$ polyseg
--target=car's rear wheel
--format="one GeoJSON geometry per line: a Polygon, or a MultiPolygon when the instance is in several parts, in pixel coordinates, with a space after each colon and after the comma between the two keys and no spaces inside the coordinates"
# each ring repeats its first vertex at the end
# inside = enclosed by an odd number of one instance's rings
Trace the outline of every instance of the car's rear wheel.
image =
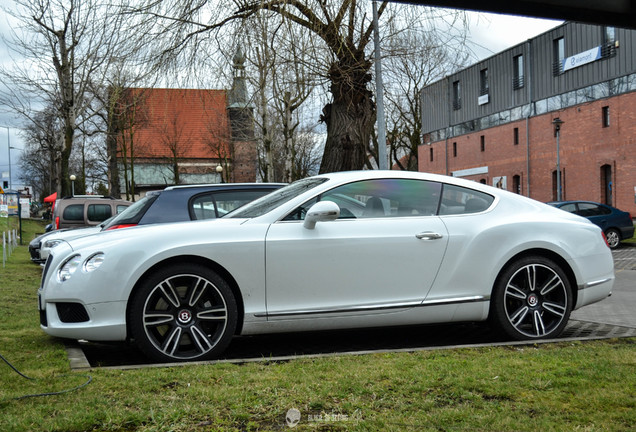
{"type": "Polygon", "coordinates": [[[493,291],[491,317],[500,328],[510,337],[519,340],[546,338],[552,338],[558,336],[566,326],[572,307],[572,293],[569,280],[558,264],[547,258],[539,256],[529,256],[521,259],[511,264],[500,274],[493,291]]]}
{"type": "Polygon", "coordinates": [[[608,229],[605,233],[609,247],[613,249],[618,247],[620,243],[620,233],[615,229],[608,229]]]}
{"type": "Polygon", "coordinates": [[[139,348],[147,355],[156,361],[182,361],[205,360],[215,358],[225,350],[235,332],[238,312],[235,298],[230,288],[223,278],[208,268],[194,264],[182,264],[168,267],[156,273],[143,282],[132,298],[128,316],[131,334],[139,348]]]}

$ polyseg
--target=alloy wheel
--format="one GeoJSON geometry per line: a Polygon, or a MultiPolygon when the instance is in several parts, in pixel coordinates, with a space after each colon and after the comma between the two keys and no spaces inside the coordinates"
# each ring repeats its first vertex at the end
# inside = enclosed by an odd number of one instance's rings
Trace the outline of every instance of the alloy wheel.
{"type": "Polygon", "coordinates": [[[546,265],[533,263],[522,266],[507,281],[503,294],[503,302],[506,318],[515,331],[527,338],[535,338],[551,336],[569,316],[569,291],[562,277],[552,268],[546,265]]]}
{"type": "Polygon", "coordinates": [[[146,297],[143,308],[143,327],[148,340],[162,355],[175,360],[186,360],[204,357],[215,348],[225,333],[229,321],[228,307],[225,297],[214,283],[201,276],[194,274],[181,274],[166,278],[154,286],[146,297]]]}

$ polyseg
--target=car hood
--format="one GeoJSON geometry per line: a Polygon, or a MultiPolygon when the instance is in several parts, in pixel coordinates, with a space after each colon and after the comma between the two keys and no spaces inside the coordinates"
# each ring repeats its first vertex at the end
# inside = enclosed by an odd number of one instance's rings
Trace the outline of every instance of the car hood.
{"type": "Polygon", "coordinates": [[[101,231],[101,227],[89,227],[85,228],[73,229],[61,231],[60,230],[52,232],[52,235],[47,237],[45,240],[63,240],[65,241],[80,237],[82,237],[97,233],[101,231]]]}
{"type": "Polygon", "coordinates": [[[145,239],[154,239],[164,237],[169,232],[173,237],[190,238],[196,238],[197,234],[204,232],[210,234],[217,230],[222,230],[226,227],[241,225],[245,222],[245,219],[211,219],[207,220],[179,222],[162,224],[141,225],[130,227],[104,231],[99,232],[95,234],[70,240],[68,243],[74,251],[81,249],[94,247],[99,248],[106,247],[111,243],[120,243],[128,241],[139,243],[143,243],[145,239]]]}
{"type": "Polygon", "coordinates": [[[71,230],[67,228],[65,229],[55,230],[44,233],[38,236],[29,243],[30,246],[37,246],[45,239],[49,239],[51,235],[59,234],[63,232],[65,232],[71,230]]]}

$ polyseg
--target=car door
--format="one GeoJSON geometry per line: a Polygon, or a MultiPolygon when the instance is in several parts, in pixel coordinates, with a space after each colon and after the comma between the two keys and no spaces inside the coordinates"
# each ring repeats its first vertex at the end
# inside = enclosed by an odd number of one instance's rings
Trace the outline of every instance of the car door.
{"type": "Polygon", "coordinates": [[[578,214],[589,219],[592,222],[598,226],[604,231],[608,228],[608,218],[610,215],[611,211],[605,208],[594,203],[582,202],[578,202],[578,214]]]}
{"type": "Polygon", "coordinates": [[[378,179],[352,183],[338,187],[307,202],[291,213],[283,220],[271,225],[266,238],[266,295],[268,318],[272,320],[305,315],[313,316],[323,313],[386,313],[388,309],[414,306],[422,302],[434,281],[443,258],[447,242],[446,227],[436,215],[440,197],[440,183],[406,179],[378,179]],[[302,222],[307,211],[316,201],[335,201],[340,206],[340,218],[334,221],[317,223],[314,229],[305,228],[302,222]]]}

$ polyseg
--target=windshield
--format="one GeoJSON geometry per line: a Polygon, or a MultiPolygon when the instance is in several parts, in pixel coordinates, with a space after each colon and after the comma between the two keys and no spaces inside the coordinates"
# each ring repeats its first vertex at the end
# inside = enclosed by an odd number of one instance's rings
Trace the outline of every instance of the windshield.
{"type": "Polygon", "coordinates": [[[271,211],[281,205],[328,180],[325,178],[307,178],[295,182],[283,188],[277,190],[230,213],[226,216],[230,218],[252,218],[261,216],[271,211]]]}

